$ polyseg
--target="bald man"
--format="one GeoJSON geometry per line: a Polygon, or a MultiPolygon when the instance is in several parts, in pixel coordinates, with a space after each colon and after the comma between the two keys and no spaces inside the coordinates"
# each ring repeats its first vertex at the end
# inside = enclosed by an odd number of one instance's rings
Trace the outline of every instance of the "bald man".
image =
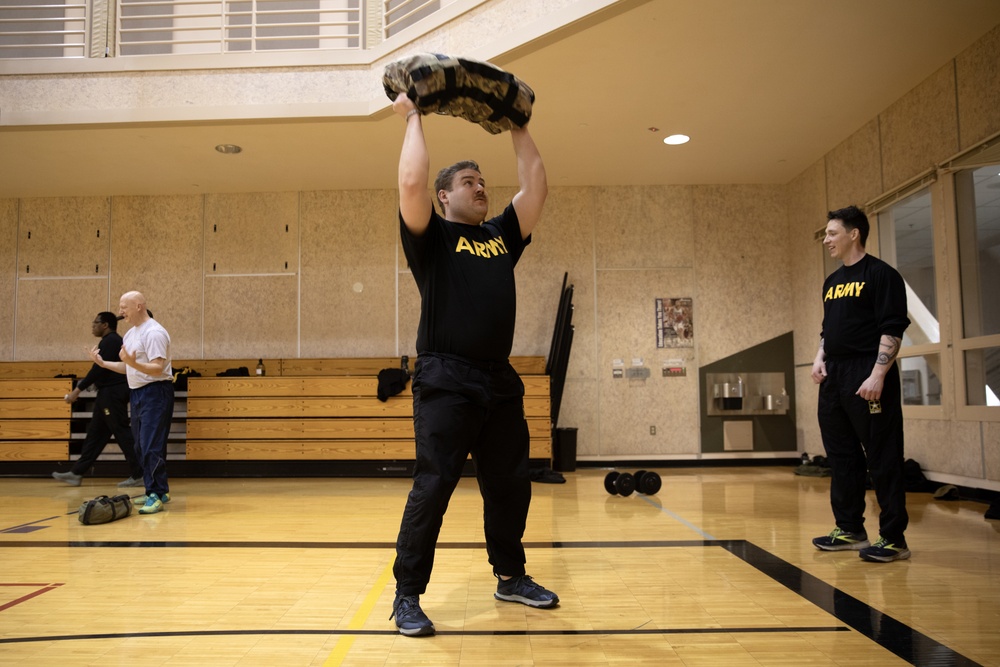
{"type": "Polygon", "coordinates": [[[149,313],[144,295],[137,291],[130,291],[121,296],[118,313],[131,328],[124,336],[119,361],[105,361],[96,346],[90,353],[92,360],[100,366],[126,375],[130,391],[131,424],[142,468],[146,495],[144,505],[138,510],[141,515],[159,512],[170,499],[166,464],[167,444],[172,416],[174,401],[169,333],[149,313]]]}

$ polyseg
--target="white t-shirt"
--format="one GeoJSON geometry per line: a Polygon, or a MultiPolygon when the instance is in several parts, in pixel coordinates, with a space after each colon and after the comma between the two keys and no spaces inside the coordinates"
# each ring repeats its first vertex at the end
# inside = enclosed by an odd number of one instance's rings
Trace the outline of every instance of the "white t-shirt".
{"type": "Polygon", "coordinates": [[[166,363],[162,372],[158,375],[150,375],[137,370],[131,366],[126,366],[126,375],[130,389],[136,389],[151,383],[166,380],[172,380],[172,372],[169,334],[162,325],[151,318],[126,332],[123,338],[123,346],[130,354],[135,353],[137,362],[146,363],[158,358],[166,359],[166,363]]]}

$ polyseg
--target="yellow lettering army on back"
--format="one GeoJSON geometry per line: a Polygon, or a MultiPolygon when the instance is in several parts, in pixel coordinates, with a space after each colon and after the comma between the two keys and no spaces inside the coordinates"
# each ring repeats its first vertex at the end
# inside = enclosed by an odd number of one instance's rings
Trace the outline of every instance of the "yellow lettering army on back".
{"type": "Polygon", "coordinates": [[[485,243],[476,241],[471,242],[463,236],[460,236],[455,251],[456,253],[464,251],[474,255],[486,258],[508,253],[502,238],[497,237],[485,243]]]}
{"type": "Polygon", "coordinates": [[[860,297],[862,290],[865,286],[865,282],[851,282],[830,287],[824,297],[824,302],[829,300],[850,297],[860,297]]]}

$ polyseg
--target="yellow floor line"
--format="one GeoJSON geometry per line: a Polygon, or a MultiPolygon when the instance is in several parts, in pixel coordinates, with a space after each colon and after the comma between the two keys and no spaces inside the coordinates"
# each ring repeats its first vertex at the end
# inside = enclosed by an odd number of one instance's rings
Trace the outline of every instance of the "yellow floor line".
{"type": "MultiPolygon", "coordinates": [[[[392,560],[370,590],[362,604],[347,626],[349,631],[363,628],[375,606],[385,589],[392,575],[392,560]]],[[[342,664],[355,640],[355,635],[342,635],[331,653],[323,664],[326,667],[335,667],[342,664]]]]}

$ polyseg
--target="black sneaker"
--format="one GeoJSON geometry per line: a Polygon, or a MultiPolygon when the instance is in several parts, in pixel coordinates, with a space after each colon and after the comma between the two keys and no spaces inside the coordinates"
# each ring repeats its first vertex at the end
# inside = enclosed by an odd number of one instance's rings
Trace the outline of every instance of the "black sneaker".
{"type": "Polygon", "coordinates": [[[812,540],[813,545],[819,549],[829,551],[852,550],[861,550],[869,547],[869,541],[865,532],[853,533],[847,532],[842,530],[838,527],[825,536],[818,537],[812,540]]]}
{"type": "Polygon", "coordinates": [[[393,605],[393,612],[389,619],[394,619],[400,633],[406,636],[418,636],[434,634],[435,630],[434,625],[422,610],[419,604],[419,596],[413,595],[396,595],[393,605]]]}
{"type": "Polygon", "coordinates": [[[883,562],[891,562],[895,560],[901,560],[910,558],[911,553],[905,544],[889,543],[886,538],[880,537],[873,545],[860,551],[859,556],[866,561],[883,562]]]}
{"type": "Polygon", "coordinates": [[[538,608],[549,608],[558,604],[559,598],[555,593],[546,589],[533,581],[529,575],[521,575],[505,581],[499,578],[495,599],[519,603],[538,608]]]}

